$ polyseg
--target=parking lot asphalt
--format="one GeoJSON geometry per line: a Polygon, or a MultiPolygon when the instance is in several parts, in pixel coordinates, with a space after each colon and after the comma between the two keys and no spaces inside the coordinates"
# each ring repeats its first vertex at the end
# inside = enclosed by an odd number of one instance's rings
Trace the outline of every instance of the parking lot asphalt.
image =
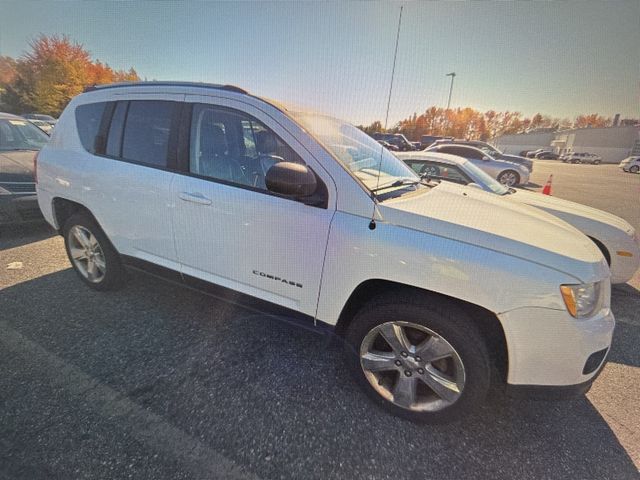
{"type": "MultiPolygon", "coordinates": [[[[597,478],[636,479],[640,462],[640,282],[614,287],[611,300],[618,323],[608,364],[586,398],[561,402],[512,400],[495,391],[473,418],[443,426],[414,425],[375,409],[344,370],[340,348],[322,336],[141,274],[133,274],[125,290],[109,293],[97,293],[83,286],[69,267],[61,238],[39,225],[0,231],[0,479],[134,478],[139,479],[224,478],[506,478],[597,478]]],[[[531,189],[540,189],[549,173],[554,173],[554,195],[578,201],[619,214],[640,229],[637,205],[640,197],[640,175],[621,174],[614,166],[564,165],[553,162],[536,162],[531,189]]]]}

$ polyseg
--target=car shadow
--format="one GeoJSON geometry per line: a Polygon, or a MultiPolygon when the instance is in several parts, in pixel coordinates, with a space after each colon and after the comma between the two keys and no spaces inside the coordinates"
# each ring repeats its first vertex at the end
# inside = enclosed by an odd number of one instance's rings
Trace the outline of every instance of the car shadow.
{"type": "MultiPolygon", "coordinates": [[[[586,478],[636,478],[636,467],[602,416],[586,398],[562,402],[512,400],[497,392],[471,417],[446,425],[418,425],[390,416],[373,405],[354,383],[344,366],[340,344],[326,341],[326,337],[145,275],[133,274],[124,290],[100,294],[83,286],[72,270],[63,270],[3,289],[0,299],[0,311],[11,329],[135,403],[241,465],[265,478],[293,477],[316,478],[586,478]]],[[[47,442],[47,437],[18,423],[6,431],[20,431],[21,442],[38,442],[38,452],[56,446],[47,442]]],[[[3,412],[8,422],[19,422],[39,407],[21,401],[21,412],[3,412]]],[[[69,430],[67,444],[80,445],[89,433],[69,430]]],[[[637,344],[614,344],[612,356],[636,355],[619,349],[636,349],[637,344]]],[[[106,450],[118,439],[107,437],[99,439],[106,450]]],[[[25,384],[31,381],[26,371],[13,380],[25,384]]],[[[65,423],[49,426],[49,430],[65,430],[65,423]]]]}
{"type": "Polygon", "coordinates": [[[0,226],[0,251],[25,245],[34,242],[46,239],[56,235],[55,231],[49,224],[43,221],[29,223],[0,226]]]}

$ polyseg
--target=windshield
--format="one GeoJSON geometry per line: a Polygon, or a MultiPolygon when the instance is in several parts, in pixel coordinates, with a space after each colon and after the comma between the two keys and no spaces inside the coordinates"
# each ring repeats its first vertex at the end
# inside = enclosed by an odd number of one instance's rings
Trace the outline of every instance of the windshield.
{"type": "Polygon", "coordinates": [[[371,137],[352,125],[334,118],[318,114],[293,112],[287,112],[298,122],[326,148],[357,178],[372,192],[398,183],[404,180],[416,183],[420,181],[420,177],[401,161],[371,137]]]}
{"type": "Polygon", "coordinates": [[[49,138],[44,132],[27,120],[11,119],[0,119],[0,150],[4,151],[11,150],[39,150],[45,145],[49,138]]]}
{"type": "Polygon", "coordinates": [[[502,154],[502,152],[501,152],[495,148],[490,146],[491,145],[484,145],[479,147],[482,151],[494,157],[502,154]]]}
{"type": "Polygon", "coordinates": [[[466,161],[463,166],[466,173],[471,177],[473,181],[487,191],[489,191],[499,195],[504,195],[510,192],[509,188],[505,186],[489,175],[474,164],[468,161],[466,161]]]}

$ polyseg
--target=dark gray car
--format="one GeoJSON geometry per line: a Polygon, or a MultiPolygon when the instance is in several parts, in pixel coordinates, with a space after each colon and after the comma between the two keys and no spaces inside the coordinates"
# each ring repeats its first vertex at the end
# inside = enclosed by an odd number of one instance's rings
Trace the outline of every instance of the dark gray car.
{"type": "Polygon", "coordinates": [[[44,132],[25,119],[17,116],[4,113],[0,113],[0,225],[19,223],[43,219],[36,198],[34,174],[34,156],[50,138],[44,132]]]}
{"type": "Polygon", "coordinates": [[[456,144],[474,147],[482,150],[496,160],[502,160],[522,165],[527,168],[530,173],[533,169],[533,161],[522,156],[505,154],[492,145],[486,142],[475,140],[438,140],[435,145],[450,144],[456,144]]]}

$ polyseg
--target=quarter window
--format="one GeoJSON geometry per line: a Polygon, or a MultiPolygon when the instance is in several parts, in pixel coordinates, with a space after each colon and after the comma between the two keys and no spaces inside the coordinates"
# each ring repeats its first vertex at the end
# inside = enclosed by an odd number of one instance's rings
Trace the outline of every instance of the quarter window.
{"type": "Polygon", "coordinates": [[[173,102],[163,101],[130,101],[127,113],[122,142],[122,158],[128,160],[156,167],[167,167],[168,163],[169,143],[172,122],[177,104],[173,102]]]}
{"type": "Polygon", "coordinates": [[[261,122],[243,113],[220,107],[205,105],[195,105],[192,114],[190,145],[190,172],[207,177],[235,184],[266,190],[265,177],[267,172],[274,164],[282,161],[304,163],[294,151],[261,122]]]}
{"type": "Polygon", "coordinates": [[[96,153],[96,137],[99,131],[106,103],[101,102],[81,105],[76,108],[75,113],[77,129],[82,145],[89,153],[96,153]]]}

